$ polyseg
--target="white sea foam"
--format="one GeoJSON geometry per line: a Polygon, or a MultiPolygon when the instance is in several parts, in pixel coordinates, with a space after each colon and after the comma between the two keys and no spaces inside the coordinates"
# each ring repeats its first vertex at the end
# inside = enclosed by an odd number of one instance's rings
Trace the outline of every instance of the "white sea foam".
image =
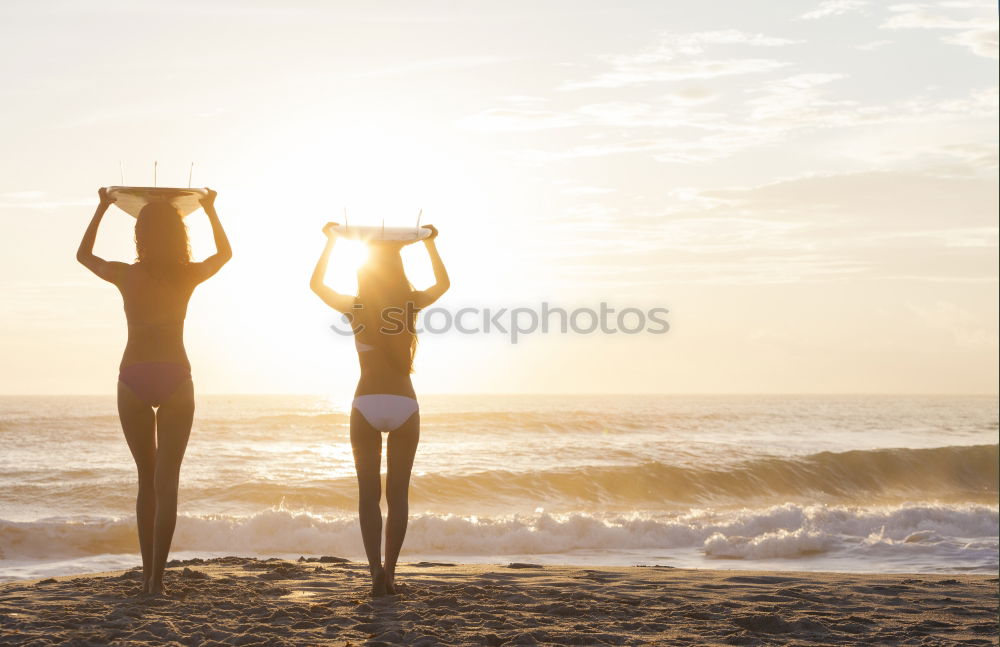
{"type": "MultiPolygon", "coordinates": [[[[419,515],[410,520],[406,545],[407,553],[430,555],[520,555],[566,553],[585,550],[700,550],[707,558],[752,560],[807,558],[818,554],[847,551],[860,558],[866,552],[879,559],[894,555],[930,558],[939,553],[951,560],[955,569],[996,567],[998,508],[974,504],[879,507],[805,506],[788,504],[759,510],[703,511],[674,517],[652,518],[635,516],[600,518],[585,514],[550,515],[544,512],[493,518],[419,515]]],[[[273,508],[248,517],[179,517],[174,543],[175,550],[262,555],[281,554],[333,554],[356,557],[363,554],[357,520],[353,517],[327,517],[273,508]]],[[[8,560],[67,558],[105,553],[135,552],[134,522],[131,518],[109,519],[50,519],[31,522],[0,522],[0,553],[8,560]]]]}

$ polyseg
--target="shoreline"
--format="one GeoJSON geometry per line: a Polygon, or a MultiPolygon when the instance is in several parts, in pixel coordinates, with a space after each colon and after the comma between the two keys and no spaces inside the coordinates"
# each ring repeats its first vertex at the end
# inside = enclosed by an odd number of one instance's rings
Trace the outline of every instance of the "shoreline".
{"type": "Polygon", "coordinates": [[[440,644],[485,645],[518,644],[594,645],[689,644],[764,644],[792,640],[820,645],[919,642],[931,637],[938,644],[997,644],[998,580],[995,574],[951,575],[692,569],[664,566],[586,567],[525,564],[404,563],[397,570],[397,581],[405,588],[400,596],[369,597],[367,565],[332,557],[291,560],[225,557],[171,561],[166,574],[167,597],[138,597],[141,576],[137,569],[0,583],[0,644],[55,644],[76,639],[91,644],[275,645],[440,644]]]}

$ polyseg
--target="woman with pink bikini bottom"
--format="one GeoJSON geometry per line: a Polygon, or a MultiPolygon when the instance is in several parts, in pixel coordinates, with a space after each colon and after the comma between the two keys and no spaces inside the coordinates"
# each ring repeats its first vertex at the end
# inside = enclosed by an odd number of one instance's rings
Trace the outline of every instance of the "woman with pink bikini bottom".
{"type": "Polygon", "coordinates": [[[143,567],[143,593],[162,594],[163,575],[176,521],[179,472],[193,421],[194,397],[190,366],[182,339],[187,306],[195,286],[215,274],[232,256],[231,248],[214,207],[215,192],[210,190],[201,202],[212,226],[217,252],[203,262],[191,262],[187,233],[181,214],[167,202],[151,202],[141,209],[135,224],[136,263],[108,262],[92,253],[100,221],[114,200],[104,188],[99,191],[100,204],[81,242],[76,258],[97,276],[115,285],[121,293],[128,326],[127,344],[121,361],[117,392],[120,423],[138,470],[137,523],[143,567]]]}

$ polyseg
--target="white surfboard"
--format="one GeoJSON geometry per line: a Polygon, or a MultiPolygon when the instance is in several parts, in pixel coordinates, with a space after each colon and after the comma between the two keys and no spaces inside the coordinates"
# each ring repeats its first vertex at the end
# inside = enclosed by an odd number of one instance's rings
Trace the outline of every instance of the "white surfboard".
{"type": "Polygon", "coordinates": [[[182,217],[186,216],[201,208],[200,200],[209,194],[205,188],[142,187],[126,186],[112,186],[107,188],[108,195],[115,199],[114,204],[127,213],[137,218],[142,208],[153,202],[167,202],[178,211],[182,217]]]}
{"type": "Polygon", "coordinates": [[[409,227],[356,226],[339,224],[337,231],[337,235],[348,239],[370,242],[396,242],[406,244],[429,238],[431,234],[431,230],[425,228],[409,227]]]}

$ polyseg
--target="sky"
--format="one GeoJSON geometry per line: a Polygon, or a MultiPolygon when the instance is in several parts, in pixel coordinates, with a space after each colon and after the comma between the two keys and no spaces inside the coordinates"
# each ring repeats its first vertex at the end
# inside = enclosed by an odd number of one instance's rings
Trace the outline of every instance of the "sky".
{"type": "MultiPolygon", "coordinates": [[[[307,286],[327,221],[391,225],[434,224],[452,281],[434,332],[422,333],[413,377],[418,393],[985,393],[998,389],[997,6],[991,2],[942,1],[901,4],[860,0],[668,2],[194,2],[39,2],[0,4],[0,219],[9,233],[0,239],[0,394],[112,393],[126,332],[119,293],[75,262],[75,251],[103,185],[150,185],[156,160],[159,186],[187,186],[211,186],[236,254],[230,264],[195,292],[185,334],[197,391],[205,393],[313,393],[349,397],[358,376],[353,343],[329,329],[339,318],[307,286]],[[498,310],[536,312],[544,303],[555,309],[665,309],[668,331],[522,333],[442,331],[444,318],[462,308],[498,310]]],[[[104,220],[95,251],[109,260],[133,261],[132,218],[112,207],[104,220]]],[[[350,291],[359,248],[341,244],[327,280],[350,291]]],[[[404,254],[409,277],[418,289],[432,282],[425,250],[414,244],[404,254]]],[[[207,219],[199,212],[187,218],[196,258],[212,253],[207,219]]]]}

